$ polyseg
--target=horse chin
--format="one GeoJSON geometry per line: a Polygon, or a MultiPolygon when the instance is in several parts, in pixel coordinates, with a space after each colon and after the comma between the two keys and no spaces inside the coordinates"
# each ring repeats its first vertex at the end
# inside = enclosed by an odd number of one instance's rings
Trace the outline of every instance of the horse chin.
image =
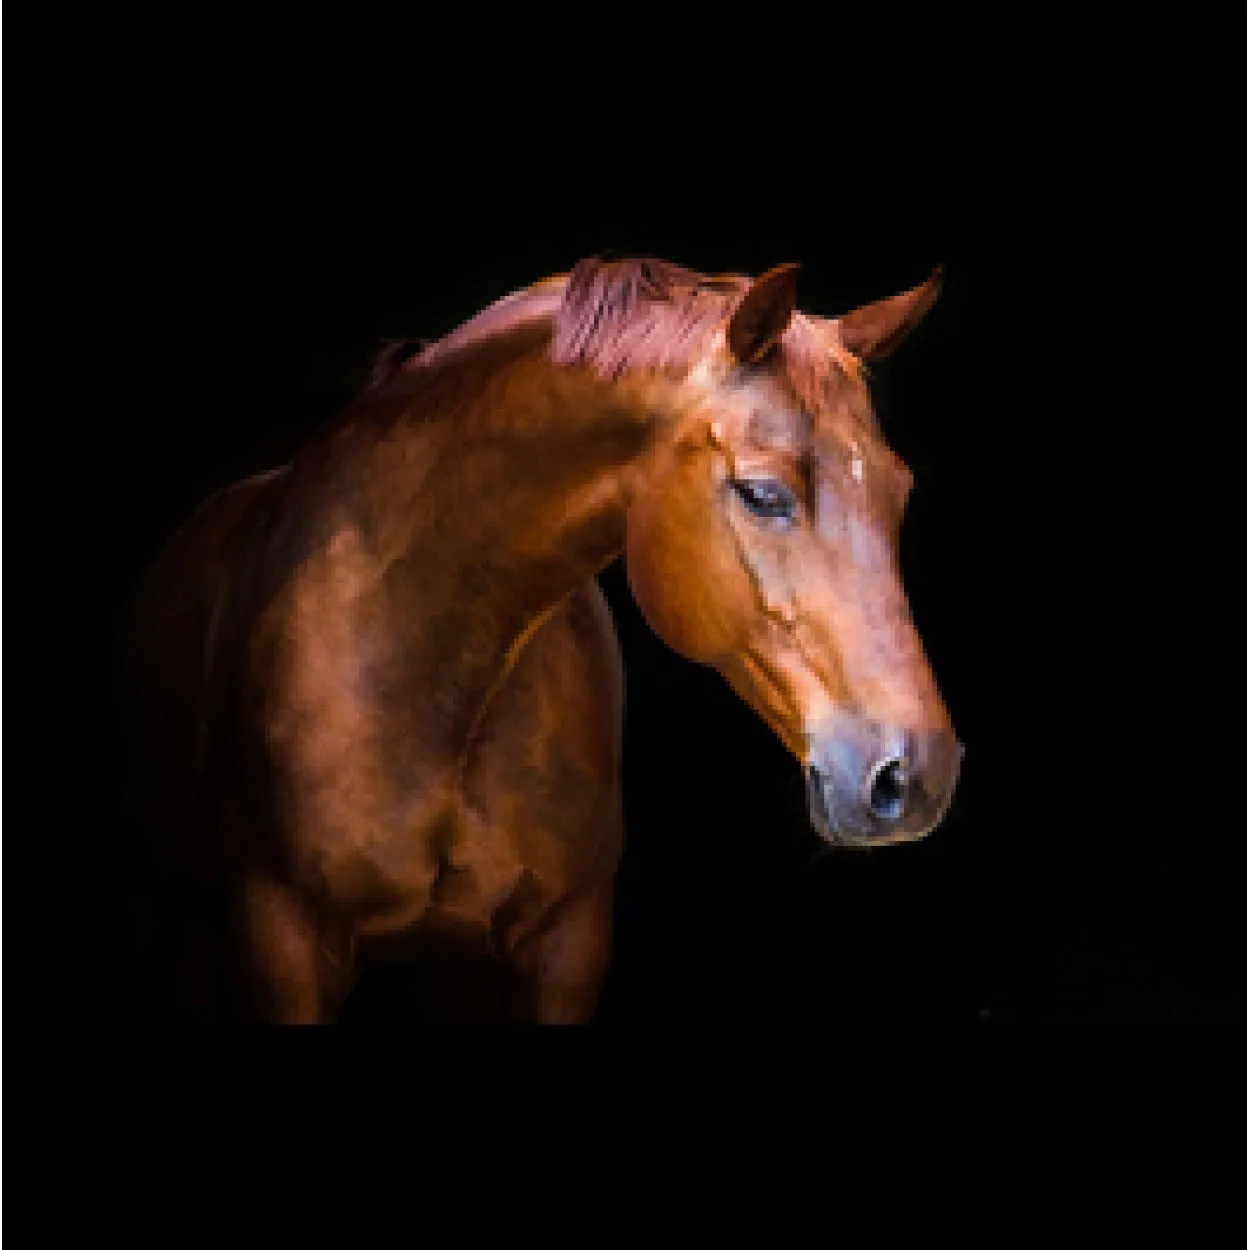
{"type": "Polygon", "coordinates": [[[887,832],[874,832],[862,833],[848,830],[824,816],[813,813],[810,817],[811,827],[826,849],[843,849],[865,851],[891,845],[920,841],[928,834],[928,829],[918,830],[897,829],[887,832]]]}
{"type": "Polygon", "coordinates": [[[867,850],[888,845],[918,841],[925,837],[937,821],[922,828],[899,828],[884,830],[857,822],[848,816],[831,810],[819,784],[809,781],[808,790],[809,821],[814,832],[827,849],[867,850]]]}

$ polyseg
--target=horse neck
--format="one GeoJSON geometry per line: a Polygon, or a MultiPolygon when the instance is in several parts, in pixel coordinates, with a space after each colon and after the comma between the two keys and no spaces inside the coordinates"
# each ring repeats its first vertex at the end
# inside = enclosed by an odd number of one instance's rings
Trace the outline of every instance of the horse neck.
{"type": "Polygon", "coordinates": [[[359,536],[338,546],[359,572],[362,551],[370,553],[356,610],[385,621],[387,650],[401,660],[388,668],[391,700],[411,691],[429,710],[430,736],[441,746],[463,746],[478,716],[523,645],[555,605],[621,552],[631,483],[657,430],[640,388],[602,382],[585,371],[559,368],[549,362],[545,333],[514,334],[424,376],[418,370],[374,401],[391,415],[384,432],[369,441],[357,472],[353,522],[359,536]]]}

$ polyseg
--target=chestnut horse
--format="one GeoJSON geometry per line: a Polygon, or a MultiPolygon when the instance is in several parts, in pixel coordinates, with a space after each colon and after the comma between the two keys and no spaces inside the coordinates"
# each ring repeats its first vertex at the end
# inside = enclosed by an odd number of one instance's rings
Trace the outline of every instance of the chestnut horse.
{"type": "Polygon", "coordinates": [[[940,269],[916,288],[831,320],[795,311],[796,265],[779,266],[757,279],[704,276],[662,261],[591,261],[500,300],[436,343],[389,348],[362,394],[290,463],[211,497],[161,552],[133,595],[120,650],[128,785],[127,864],[143,907],[136,944],[153,1001],[193,1018],[319,1023],[336,1019],[360,969],[436,947],[486,958],[512,988],[497,1018],[580,1023],[592,1018],[610,956],[614,878],[622,852],[622,673],[612,622],[594,576],[622,551],[636,603],[657,635],[685,658],[716,668],[805,768],[812,825],[826,842],[860,847],[921,837],[943,818],[963,754],[916,633],[897,569],[897,534],[911,476],[881,437],[862,366],[892,350],[937,297],[940,269]]]}

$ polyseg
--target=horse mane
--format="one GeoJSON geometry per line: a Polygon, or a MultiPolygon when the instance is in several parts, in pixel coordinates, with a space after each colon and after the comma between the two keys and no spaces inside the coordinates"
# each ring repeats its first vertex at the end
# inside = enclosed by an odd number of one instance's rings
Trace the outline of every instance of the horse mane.
{"type": "Polygon", "coordinates": [[[428,345],[428,340],[416,338],[386,340],[371,361],[365,390],[376,390],[382,387],[399,373],[409,361],[428,345]]]}
{"type": "MultiPolygon", "coordinates": [[[[379,390],[401,373],[430,370],[454,354],[524,324],[548,318],[551,328],[550,357],[555,364],[588,367],[608,381],[632,372],[659,373],[678,378],[694,367],[716,328],[727,319],[752,280],[737,274],[709,276],[661,259],[606,259],[594,257],[580,261],[567,275],[555,276],[502,298],[432,344],[409,338],[386,343],[374,359],[366,389],[379,390]]],[[[771,360],[802,406],[816,414],[832,405],[849,384],[863,379],[863,364],[840,344],[834,324],[796,311],[771,360]]]]}
{"type": "Polygon", "coordinates": [[[724,318],[749,281],[733,276],[708,278],[684,267],[656,259],[606,260],[593,258],[581,261],[569,275],[553,329],[551,358],[559,364],[588,366],[605,379],[615,379],[630,371],[683,374],[694,364],[709,335],[724,318]]]}

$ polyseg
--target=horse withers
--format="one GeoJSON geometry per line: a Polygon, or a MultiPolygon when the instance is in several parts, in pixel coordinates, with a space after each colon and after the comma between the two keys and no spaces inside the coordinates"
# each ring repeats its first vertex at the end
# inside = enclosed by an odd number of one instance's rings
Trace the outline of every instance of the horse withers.
{"type": "Polygon", "coordinates": [[[714,667],[805,768],[812,827],[826,842],[860,847],[922,837],[941,819],[954,790],[961,749],[912,622],[897,565],[897,536],[911,475],[885,442],[870,404],[863,365],[890,352],[932,305],[940,278],[832,320],[796,312],[794,265],[757,277],[708,277],[662,261],[590,261],[500,300],[436,343],[386,352],[362,393],[287,465],[216,494],[165,547],[135,591],[120,657],[127,810],[125,853],[138,904],[139,969],[154,1005],[196,1018],[308,1023],[335,1019],[361,968],[436,953],[491,968],[498,990],[483,1018],[579,1023],[592,1018],[610,956],[613,885],[623,846],[621,789],[622,673],[612,622],[594,575],[623,551],[632,594],[655,633],[685,658],[714,667]]]}

